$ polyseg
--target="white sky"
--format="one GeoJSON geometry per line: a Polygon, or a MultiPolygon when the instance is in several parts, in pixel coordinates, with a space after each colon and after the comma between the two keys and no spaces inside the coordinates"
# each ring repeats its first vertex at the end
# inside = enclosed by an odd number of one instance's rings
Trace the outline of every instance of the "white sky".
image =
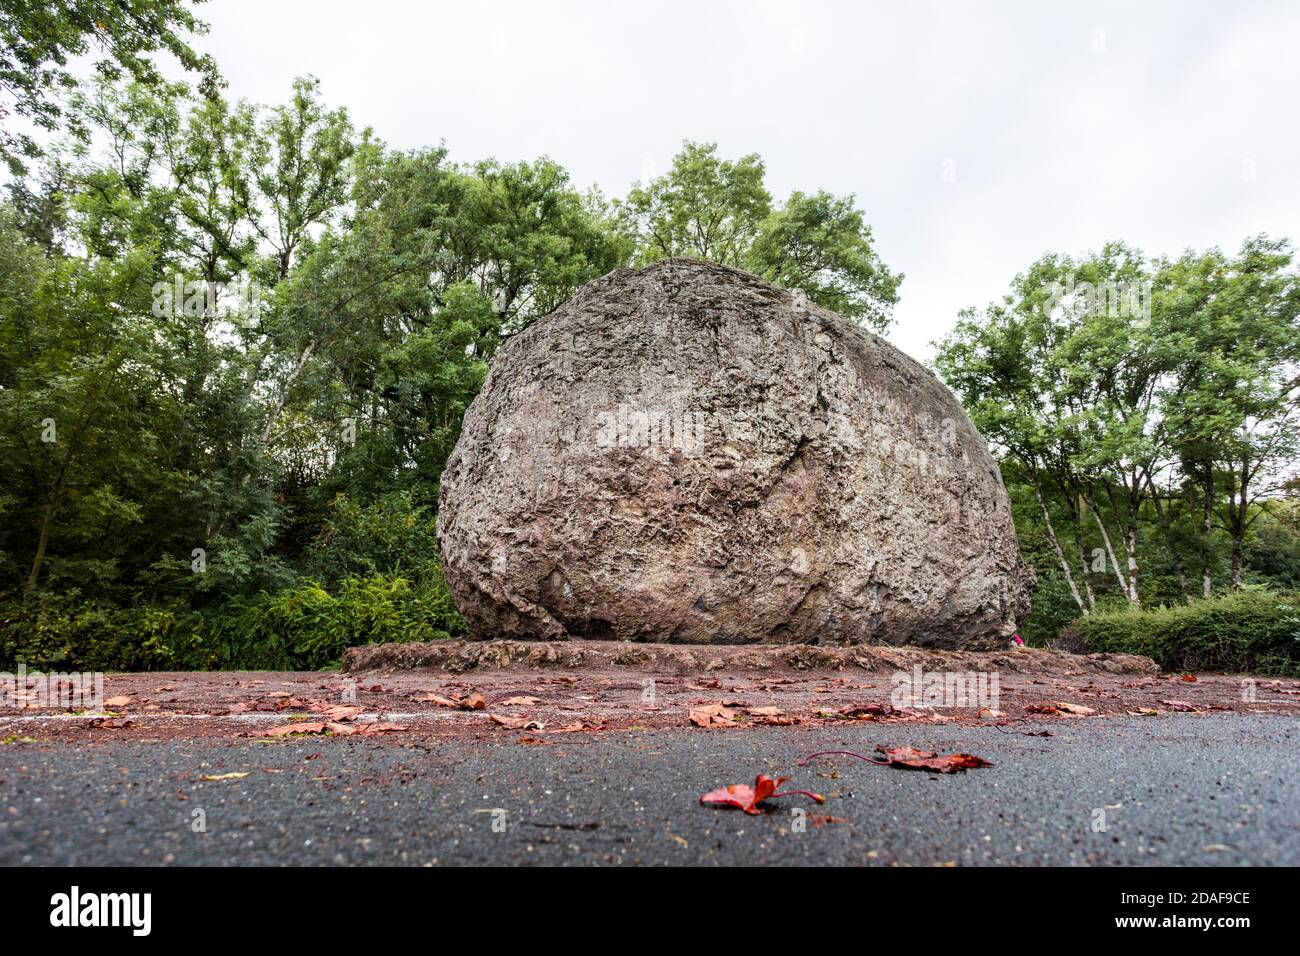
{"type": "Polygon", "coordinates": [[[1120,237],[1155,255],[1217,245],[1232,249],[1259,231],[1300,240],[1300,4],[1224,1],[1216,3],[998,2],[994,3],[760,2],[571,0],[423,2],[391,0],[212,0],[198,11],[213,27],[199,45],[215,55],[235,96],[272,104],[287,98],[292,77],[311,73],[321,78],[325,97],[396,148],[446,144],[455,160],[555,158],[582,188],[595,182],[610,196],[622,195],[632,181],[665,171],[684,138],[718,142],[723,157],[758,152],[767,163],[769,188],[779,200],[795,188],[857,194],[887,264],[906,274],[891,340],[923,360],[963,308],[999,297],[1015,274],[1045,251],[1082,252],[1120,237]]]}

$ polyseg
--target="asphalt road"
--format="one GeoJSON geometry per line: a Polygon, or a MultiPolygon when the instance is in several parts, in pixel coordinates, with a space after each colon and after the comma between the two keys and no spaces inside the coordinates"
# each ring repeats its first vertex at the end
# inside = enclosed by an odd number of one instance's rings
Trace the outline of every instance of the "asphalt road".
{"type": "Polygon", "coordinates": [[[0,864],[159,865],[328,864],[950,864],[1299,865],[1300,861],[1300,719],[1218,714],[1058,721],[1016,729],[1050,729],[1053,737],[1030,737],[989,726],[855,724],[846,727],[639,731],[586,735],[546,746],[442,740],[396,743],[390,740],[204,738],[158,742],[10,743],[0,746],[0,864]],[[874,766],[844,758],[825,758],[800,769],[794,762],[813,749],[846,747],[869,751],[878,743],[977,753],[996,766],[948,776],[874,766]],[[757,772],[793,774],[792,784],[824,792],[828,799],[821,809],[797,797],[775,801],[776,811],[757,817],[698,805],[699,793],[725,783],[751,782],[757,772]],[[817,826],[819,813],[844,819],[817,826]],[[201,775],[248,774],[204,782],[201,775]]]}

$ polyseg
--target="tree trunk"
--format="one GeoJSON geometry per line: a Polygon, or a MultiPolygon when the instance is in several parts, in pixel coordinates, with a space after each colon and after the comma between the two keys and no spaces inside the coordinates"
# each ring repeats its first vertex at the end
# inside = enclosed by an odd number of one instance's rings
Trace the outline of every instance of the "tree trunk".
{"type": "Polygon", "coordinates": [[[1203,491],[1203,516],[1201,532],[1202,570],[1202,596],[1207,599],[1212,596],[1212,562],[1213,558],[1212,547],[1212,520],[1214,500],[1214,490],[1213,473],[1211,469],[1206,480],[1202,483],[1203,491]]]}
{"type": "Polygon", "coordinates": [[[52,492],[47,500],[43,513],[37,547],[26,585],[25,591],[28,595],[35,591],[38,581],[47,547],[50,526],[57,501],[57,492],[52,492]]]}
{"type": "Polygon", "coordinates": [[[1090,611],[1082,599],[1067,560],[1055,531],[1048,507],[1036,483],[1034,487],[1036,496],[1042,512],[1049,541],[1061,567],[1071,594],[1082,614],[1087,615],[1090,611]]]}
{"type": "Polygon", "coordinates": [[[1244,458],[1241,464],[1242,470],[1238,489],[1239,499],[1234,503],[1230,500],[1231,533],[1233,541],[1232,548],[1232,590],[1241,590],[1244,583],[1244,539],[1247,525],[1250,477],[1249,458],[1244,458]]]}
{"type": "Polygon", "coordinates": [[[264,452],[269,444],[271,435],[287,402],[291,389],[301,374],[316,347],[316,340],[309,341],[298,358],[265,423],[260,436],[259,450],[264,452]]]}
{"type": "Polygon", "coordinates": [[[1086,549],[1082,532],[1082,524],[1081,499],[1071,495],[1071,513],[1074,520],[1074,536],[1078,557],[1080,561],[1082,570],[1081,579],[1084,586],[1084,595],[1089,611],[1095,609],[1095,597],[1089,576],[1090,572],[1086,549]]]}
{"type": "Polygon", "coordinates": [[[1128,598],[1131,605],[1138,608],[1141,604],[1138,590],[1139,568],[1137,557],[1137,531],[1136,524],[1131,521],[1126,530],[1125,545],[1128,573],[1128,598]]]}
{"type": "Polygon", "coordinates": [[[1127,598],[1130,594],[1129,585],[1119,564],[1111,539],[1103,521],[1095,505],[1090,498],[1086,498],[1086,503],[1100,531],[1111,566],[1122,591],[1127,598]]]}
{"type": "Polygon", "coordinates": [[[1189,585],[1185,567],[1180,554],[1173,539],[1171,518],[1161,502],[1161,498],[1154,484],[1148,475],[1147,485],[1151,493],[1153,505],[1167,546],[1172,557],[1172,565],[1179,583],[1180,595],[1186,599],[1189,595],[1189,585]]]}

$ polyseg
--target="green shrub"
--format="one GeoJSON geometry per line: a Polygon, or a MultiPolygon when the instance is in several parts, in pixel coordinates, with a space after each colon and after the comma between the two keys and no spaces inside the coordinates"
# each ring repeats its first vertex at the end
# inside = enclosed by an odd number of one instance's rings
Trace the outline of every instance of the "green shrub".
{"type": "Polygon", "coordinates": [[[372,577],[343,579],[333,593],[314,583],[196,611],[181,607],[118,608],[82,599],[75,591],[62,594],[43,593],[27,598],[0,599],[0,667],[12,671],[21,660],[30,669],[71,671],[225,669],[317,669],[337,663],[346,648],[367,643],[448,639],[468,632],[439,575],[418,587],[403,578],[372,577]]]}
{"type": "Polygon", "coordinates": [[[336,663],[348,647],[367,644],[445,639],[466,634],[468,629],[444,587],[415,588],[404,578],[345,578],[334,595],[315,583],[251,600],[233,602],[209,618],[211,627],[208,644],[217,654],[219,667],[257,669],[318,669],[336,663]]]}
{"type": "Polygon", "coordinates": [[[1088,652],[1125,652],[1149,656],[1167,670],[1187,671],[1202,670],[1300,676],[1300,594],[1248,590],[1191,604],[1145,610],[1122,609],[1096,612],[1073,622],[1061,636],[1066,639],[1079,638],[1088,652]]]}
{"type": "Polygon", "coordinates": [[[59,594],[43,592],[26,599],[0,600],[0,667],[12,671],[20,661],[33,670],[154,670],[211,666],[202,651],[203,619],[199,613],[176,607],[119,608],[96,601],[85,601],[76,590],[59,594]]]}

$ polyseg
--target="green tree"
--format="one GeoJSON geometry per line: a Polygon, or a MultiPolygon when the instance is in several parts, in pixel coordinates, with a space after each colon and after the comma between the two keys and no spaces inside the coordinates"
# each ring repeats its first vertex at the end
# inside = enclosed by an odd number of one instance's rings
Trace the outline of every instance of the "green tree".
{"type": "MultiPolygon", "coordinates": [[[[11,101],[12,114],[50,132],[59,129],[65,115],[58,97],[75,89],[78,80],[68,68],[69,59],[96,54],[95,73],[112,82],[126,76],[150,86],[163,85],[161,75],[151,56],[160,52],[170,53],[187,70],[201,72],[206,89],[215,89],[218,82],[215,62],[191,49],[188,36],[205,34],[207,27],[179,0],[47,0],[37,3],[26,0],[0,0],[0,91],[11,101]]],[[[0,157],[16,176],[24,172],[24,160],[38,156],[41,152],[33,136],[10,128],[0,128],[0,157]]],[[[84,136],[86,128],[74,123],[73,132],[84,136]]],[[[0,122],[11,112],[0,105],[0,122]]]]}
{"type": "Polygon", "coordinates": [[[634,245],[633,262],[642,264],[673,256],[691,256],[745,269],[784,286],[804,292],[813,302],[881,331],[887,328],[902,276],[891,273],[875,252],[872,234],[853,196],[836,197],[824,191],[811,194],[796,191],[778,208],[764,184],[765,169],[762,160],[754,153],[733,161],[718,158],[716,145],[687,142],[666,175],[633,186],[625,200],[614,205],[622,226],[634,245]]]}

